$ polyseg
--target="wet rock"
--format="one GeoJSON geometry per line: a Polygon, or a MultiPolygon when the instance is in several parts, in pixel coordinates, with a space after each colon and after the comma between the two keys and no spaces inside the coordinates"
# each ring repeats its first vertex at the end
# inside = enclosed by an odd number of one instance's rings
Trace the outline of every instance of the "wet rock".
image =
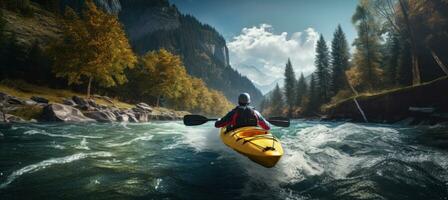
{"type": "Polygon", "coordinates": [[[53,121],[72,122],[93,122],[96,120],[87,117],[79,110],[71,106],[55,103],[45,106],[42,115],[42,120],[47,121],[53,121]]]}
{"type": "Polygon", "coordinates": [[[126,112],[126,114],[128,117],[128,121],[131,122],[138,123],[139,121],[136,116],[135,113],[130,112],[126,112]]]}
{"type": "Polygon", "coordinates": [[[139,112],[135,113],[135,115],[136,119],[140,122],[148,122],[150,118],[149,113],[143,112],[139,112]]]}
{"type": "Polygon", "coordinates": [[[49,103],[49,100],[45,98],[37,96],[32,96],[30,99],[38,103],[42,103],[47,104],[49,103]]]}
{"type": "Polygon", "coordinates": [[[117,119],[115,115],[112,112],[108,111],[92,111],[90,112],[86,112],[85,115],[90,118],[94,119],[100,122],[112,122],[117,121],[117,119]]]}
{"type": "Polygon", "coordinates": [[[117,118],[117,121],[122,122],[128,122],[129,120],[129,116],[125,114],[121,114],[123,115],[119,115],[117,118]]]}
{"type": "Polygon", "coordinates": [[[149,112],[152,112],[153,110],[153,108],[148,105],[147,104],[142,102],[143,103],[140,103],[136,104],[136,108],[149,112]]]}

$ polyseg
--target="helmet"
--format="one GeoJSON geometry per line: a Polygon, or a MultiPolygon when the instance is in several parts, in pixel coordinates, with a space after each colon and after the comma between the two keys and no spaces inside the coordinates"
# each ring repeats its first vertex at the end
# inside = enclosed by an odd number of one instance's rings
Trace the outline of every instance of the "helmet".
{"type": "Polygon", "coordinates": [[[246,105],[250,103],[250,95],[247,93],[243,93],[239,95],[238,99],[238,103],[241,105],[246,105]]]}

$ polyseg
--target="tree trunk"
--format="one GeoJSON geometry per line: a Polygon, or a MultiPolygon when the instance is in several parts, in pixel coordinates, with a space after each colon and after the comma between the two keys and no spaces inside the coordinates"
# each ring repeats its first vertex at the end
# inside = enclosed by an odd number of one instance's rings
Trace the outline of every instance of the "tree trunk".
{"type": "Polygon", "coordinates": [[[430,49],[431,51],[431,53],[434,59],[445,74],[448,75],[448,70],[446,66],[444,64],[432,49],[430,49]]]}
{"type": "Polygon", "coordinates": [[[93,77],[90,77],[89,80],[87,90],[87,98],[90,99],[91,88],[91,84],[93,79],[93,77]]]}
{"type": "Polygon", "coordinates": [[[403,0],[399,0],[401,10],[402,10],[403,15],[406,26],[409,33],[410,40],[411,46],[411,55],[412,67],[413,85],[417,85],[421,83],[420,71],[419,69],[418,58],[416,42],[413,31],[412,31],[409,19],[408,11],[403,0]]]}

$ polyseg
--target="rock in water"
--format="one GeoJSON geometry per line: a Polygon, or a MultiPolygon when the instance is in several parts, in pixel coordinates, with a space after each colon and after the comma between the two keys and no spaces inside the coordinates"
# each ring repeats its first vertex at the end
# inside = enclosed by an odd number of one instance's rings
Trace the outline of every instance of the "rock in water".
{"type": "Polygon", "coordinates": [[[55,103],[45,106],[42,115],[42,120],[47,121],[52,121],[73,122],[93,122],[96,120],[87,117],[83,115],[83,113],[79,110],[70,106],[65,105],[56,103],[55,103]]]}
{"type": "Polygon", "coordinates": [[[119,115],[117,118],[117,121],[124,122],[128,122],[129,120],[129,116],[125,114],[121,114],[123,115],[119,115]]]}
{"type": "Polygon", "coordinates": [[[27,121],[23,119],[23,118],[9,114],[4,115],[6,116],[6,121],[9,122],[25,122],[27,121]]]}
{"type": "Polygon", "coordinates": [[[45,104],[49,103],[49,100],[45,98],[37,96],[32,96],[30,99],[38,103],[45,103],[45,104]]]}
{"type": "Polygon", "coordinates": [[[117,119],[115,115],[112,112],[103,110],[104,111],[95,111],[87,112],[85,113],[87,117],[94,119],[100,122],[112,122],[117,121],[117,119]]]}

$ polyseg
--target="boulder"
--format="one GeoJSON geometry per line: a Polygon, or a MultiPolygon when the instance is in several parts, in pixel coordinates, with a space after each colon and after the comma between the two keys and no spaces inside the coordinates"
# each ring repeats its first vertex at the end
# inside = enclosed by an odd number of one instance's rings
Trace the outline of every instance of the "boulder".
{"type": "Polygon", "coordinates": [[[140,122],[148,122],[150,118],[149,113],[143,112],[139,112],[135,113],[135,118],[140,122]]]}
{"type": "Polygon", "coordinates": [[[131,122],[138,123],[139,121],[136,116],[135,113],[134,113],[130,111],[124,113],[128,116],[128,121],[131,122]]]}
{"type": "Polygon", "coordinates": [[[87,117],[79,110],[75,108],[70,106],[57,103],[53,103],[48,105],[44,107],[42,115],[42,120],[47,121],[53,121],[72,122],[93,122],[96,120],[87,117]]]}
{"type": "Polygon", "coordinates": [[[147,104],[142,102],[143,103],[140,103],[136,104],[136,108],[137,108],[141,109],[145,111],[152,112],[153,110],[153,108],[148,105],[147,104]]]}
{"type": "Polygon", "coordinates": [[[94,108],[96,108],[100,109],[102,107],[96,103],[93,99],[88,99],[87,101],[88,105],[94,108]]]}
{"type": "Polygon", "coordinates": [[[25,101],[17,97],[11,96],[9,96],[7,100],[8,103],[14,105],[24,105],[25,103],[25,101]]]}
{"type": "Polygon", "coordinates": [[[128,122],[129,120],[129,116],[125,114],[124,114],[117,116],[117,121],[122,122],[128,122]]]}
{"type": "Polygon", "coordinates": [[[45,98],[37,96],[32,96],[30,99],[38,103],[42,103],[46,104],[49,103],[49,100],[45,98]]]}
{"type": "Polygon", "coordinates": [[[65,99],[64,97],[63,102],[64,105],[72,106],[76,106],[77,104],[71,99],[65,99]]]}
{"type": "Polygon", "coordinates": [[[76,104],[82,107],[83,106],[87,106],[88,104],[88,103],[84,98],[77,96],[73,96],[72,99],[76,104]]]}
{"type": "Polygon", "coordinates": [[[100,122],[112,122],[117,121],[117,119],[116,117],[112,112],[108,111],[89,111],[91,112],[86,112],[85,115],[90,118],[94,119],[100,122]]]}
{"type": "Polygon", "coordinates": [[[9,122],[26,122],[26,120],[25,120],[20,117],[9,114],[6,114],[5,117],[6,117],[6,121],[9,122]]]}
{"type": "Polygon", "coordinates": [[[25,105],[27,105],[32,106],[37,104],[38,103],[32,100],[25,100],[24,103],[25,101],[25,105]]]}

